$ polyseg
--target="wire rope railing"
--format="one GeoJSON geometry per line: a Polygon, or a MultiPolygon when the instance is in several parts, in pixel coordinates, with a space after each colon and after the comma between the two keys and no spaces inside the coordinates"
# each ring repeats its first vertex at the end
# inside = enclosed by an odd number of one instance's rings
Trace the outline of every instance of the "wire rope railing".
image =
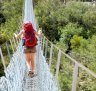
{"type": "Polygon", "coordinates": [[[41,41],[41,48],[43,52],[43,54],[45,57],[46,61],[49,65],[50,70],[54,75],[54,77],[58,80],[61,90],[62,91],[95,91],[96,89],[95,82],[96,84],[96,73],[93,72],[80,63],[79,63],[74,59],[67,54],[58,47],[56,46],[51,42],[43,35],[42,34],[41,41]]]}
{"type": "Polygon", "coordinates": [[[18,40],[13,37],[12,39],[9,39],[9,41],[7,41],[3,44],[0,46],[0,51],[1,59],[0,60],[1,60],[4,67],[4,71],[9,63],[8,61],[11,59],[13,53],[16,51],[16,47],[18,43],[18,40]]]}

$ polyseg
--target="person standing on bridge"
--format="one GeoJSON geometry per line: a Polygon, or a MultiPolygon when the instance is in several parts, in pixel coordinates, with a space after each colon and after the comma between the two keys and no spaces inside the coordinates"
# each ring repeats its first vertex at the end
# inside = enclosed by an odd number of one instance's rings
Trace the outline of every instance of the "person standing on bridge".
{"type": "Polygon", "coordinates": [[[40,34],[34,30],[34,29],[31,22],[27,22],[23,24],[22,28],[23,28],[21,32],[20,30],[20,33],[16,35],[17,34],[14,34],[16,38],[19,38],[22,34],[22,40],[24,48],[24,51],[26,59],[27,66],[29,71],[28,75],[29,75],[31,78],[34,73],[34,61],[36,53],[36,48],[37,40],[35,36],[36,34],[39,38],[40,36],[40,34]]]}

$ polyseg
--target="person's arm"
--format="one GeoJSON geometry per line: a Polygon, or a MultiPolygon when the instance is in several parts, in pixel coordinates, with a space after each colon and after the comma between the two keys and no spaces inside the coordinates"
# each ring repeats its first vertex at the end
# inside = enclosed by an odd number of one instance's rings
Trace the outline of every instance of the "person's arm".
{"type": "Polygon", "coordinates": [[[42,34],[42,29],[40,28],[39,27],[38,34],[42,34]]]}
{"type": "Polygon", "coordinates": [[[22,30],[19,34],[15,34],[14,32],[15,37],[18,38],[23,34],[23,32],[22,30]]]}
{"type": "Polygon", "coordinates": [[[38,36],[39,38],[40,36],[40,34],[38,32],[34,31],[34,34],[38,36]]]}

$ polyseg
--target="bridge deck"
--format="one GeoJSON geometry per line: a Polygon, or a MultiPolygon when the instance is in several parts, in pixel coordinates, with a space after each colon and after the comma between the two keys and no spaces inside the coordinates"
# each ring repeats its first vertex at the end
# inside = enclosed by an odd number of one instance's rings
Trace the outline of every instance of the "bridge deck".
{"type": "Polygon", "coordinates": [[[39,91],[39,90],[38,86],[39,88],[38,83],[38,77],[37,76],[39,75],[35,74],[34,77],[31,78],[27,76],[27,72],[25,76],[25,77],[23,81],[24,81],[23,84],[23,91],[39,91]]]}
{"type": "MultiPolygon", "coordinates": [[[[29,77],[28,74],[28,72],[26,68],[25,76],[23,82],[23,91],[39,91],[39,83],[38,76],[36,68],[36,64],[35,67],[35,73],[33,77],[29,77]]],[[[36,60],[35,59],[35,61],[36,61],[36,60]]]]}

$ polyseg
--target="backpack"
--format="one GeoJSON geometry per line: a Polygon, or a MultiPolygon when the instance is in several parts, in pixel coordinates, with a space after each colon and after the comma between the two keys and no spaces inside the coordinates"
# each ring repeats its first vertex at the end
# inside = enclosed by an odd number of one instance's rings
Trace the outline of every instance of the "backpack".
{"type": "Polygon", "coordinates": [[[37,40],[34,33],[35,30],[34,29],[31,22],[27,23],[26,22],[23,26],[24,30],[24,44],[23,45],[28,47],[32,47],[36,45],[37,44],[37,40]]]}

